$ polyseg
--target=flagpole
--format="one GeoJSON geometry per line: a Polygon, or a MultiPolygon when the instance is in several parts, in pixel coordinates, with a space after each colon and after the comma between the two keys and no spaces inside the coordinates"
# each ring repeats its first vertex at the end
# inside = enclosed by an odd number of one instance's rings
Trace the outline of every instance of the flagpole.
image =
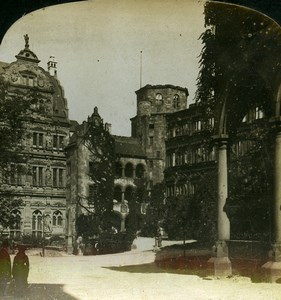
{"type": "Polygon", "coordinates": [[[140,89],[142,86],[142,51],[140,51],[140,89]]]}

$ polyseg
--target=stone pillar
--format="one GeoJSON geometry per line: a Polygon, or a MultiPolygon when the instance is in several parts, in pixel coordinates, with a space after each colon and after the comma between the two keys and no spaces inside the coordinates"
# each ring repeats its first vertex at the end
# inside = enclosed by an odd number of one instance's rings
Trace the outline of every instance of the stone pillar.
{"type": "Polygon", "coordinates": [[[126,215],[125,214],[121,214],[121,221],[120,232],[125,232],[126,231],[125,224],[126,215]]]}
{"type": "Polygon", "coordinates": [[[73,246],[74,242],[74,235],[75,233],[73,231],[74,227],[73,226],[74,224],[73,219],[73,215],[74,213],[71,208],[68,208],[66,214],[66,252],[69,254],[73,254],[74,248],[73,246]]]}
{"type": "Polygon", "coordinates": [[[224,208],[228,194],[228,185],[227,152],[227,145],[228,135],[223,135],[216,138],[218,150],[218,188],[217,209],[218,215],[217,226],[218,240],[216,243],[216,257],[212,258],[209,262],[214,264],[214,271],[216,276],[228,276],[232,275],[232,268],[231,263],[228,256],[228,247],[226,241],[230,239],[230,223],[225,211],[224,212],[224,208]]]}
{"type": "Polygon", "coordinates": [[[224,208],[228,194],[228,178],[227,173],[228,175],[227,164],[227,139],[221,139],[218,143],[218,208],[217,206],[218,212],[218,240],[221,241],[230,240],[230,223],[228,218],[224,210],[224,208]]]}
{"type": "Polygon", "coordinates": [[[272,246],[272,261],[268,262],[262,266],[266,272],[267,280],[271,282],[275,282],[279,279],[281,279],[281,129],[279,125],[275,138],[275,143],[274,178],[274,206],[273,204],[274,212],[274,242],[272,246]]]}
{"type": "Polygon", "coordinates": [[[133,177],[135,180],[136,176],[136,168],[137,167],[133,166],[133,177]]]}
{"type": "Polygon", "coordinates": [[[122,164],[122,178],[126,177],[125,176],[125,168],[122,164]]]}

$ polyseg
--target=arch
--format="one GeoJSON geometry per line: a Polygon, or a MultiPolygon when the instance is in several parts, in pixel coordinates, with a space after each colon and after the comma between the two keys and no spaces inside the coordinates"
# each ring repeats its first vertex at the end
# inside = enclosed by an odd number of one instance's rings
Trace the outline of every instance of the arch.
{"type": "Polygon", "coordinates": [[[53,214],[52,222],[53,226],[63,226],[62,222],[63,218],[62,216],[62,212],[58,210],[56,210],[53,214]]]}
{"type": "Polygon", "coordinates": [[[159,105],[163,105],[163,97],[161,93],[157,93],[156,96],[156,105],[161,106],[159,105]]]}
{"type": "Polygon", "coordinates": [[[122,174],[123,164],[121,162],[117,161],[115,164],[115,176],[118,178],[120,178],[124,175],[122,174]]]}
{"type": "Polygon", "coordinates": [[[114,199],[120,202],[122,201],[122,190],[121,186],[118,185],[114,187],[114,199]]]}
{"type": "Polygon", "coordinates": [[[126,186],[125,191],[125,201],[126,199],[129,203],[133,198],[134,189],[133,186],[129,185],[130,186],[126,186]]]}
{"type": "Polygon", "coordinates": [[[248,114],[250,110],[254,110],[257,106],[267,117],[274,116],[275,112],[275,103],[272,90],[262,76],[257,72],[251,68],[245,68],[241,71],[236,73],[224,86],[221,90],[221,95],[219,96],[215,106],[215,118],[216,116],[215,131],[218,134],[234,134],[243,121],[244,117],[248,114]],[[232,81],[232,84],[228,83],[232,81]]]}
{"type": "Polygon", "coordinates": [[[21,222],[22,218],[21,213],[18,209],[14,209],[11,213],[12,220],[12,224],[10,226],[10,236],[11,238],[20,237],[21,233],[21,222]]]}
{"type": "Polygon", "coordinates": [[[132,178],[133,176],[133,169],[134,171],[133,164],[129,162],[128,162],[125,167],[125,177],[132,178]]]}
{"type": "Polygon", "coordinates": [[[173,98],[173,107],[175,108],[179,108],[180,106],[180,98],[178,94],[175,94],[173,98]]]}
{"type": "Polygon", "coordinates": [[[42,212],[39,210],[35,210],[32,214],[32,230],[33,236],[41,237],[42,235],[42,212]]]}
{"type": "Polygon", "coordinates": [[[136,177],[139,178],[144,178],[145,168],[143,164],[138,164],[136,167],[136,177]]]}

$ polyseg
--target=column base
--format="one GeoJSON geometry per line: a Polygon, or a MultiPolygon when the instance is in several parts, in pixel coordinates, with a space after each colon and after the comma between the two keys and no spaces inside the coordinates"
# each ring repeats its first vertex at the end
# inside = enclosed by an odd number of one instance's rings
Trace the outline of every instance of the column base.
{"type": "Polygon", "coordinates": [[[274,283],[276,282],[281,283],[281,262],[279,262],[269,261],[262,266],[262,268],[264,272],[264,279],[268,282],[274,283]]]}
{"type": "Polygon", "coordinates": [[[214,268],[214,275],[220,277],[227,277],[232,275],[232,267],[231,262],[228,256],[228,247],[225,241],[217,241],[215,246],[216,256],[209,259],[208,264],[214,268]]]}
{"type": "Polygon", "coordinates": [[[214,270],[214,275],[218,277],[225,277],[232,276],[232,267],[230,259],[227,257],[213,257],[209,259],[208,264],[213,266],[214,270]]]}

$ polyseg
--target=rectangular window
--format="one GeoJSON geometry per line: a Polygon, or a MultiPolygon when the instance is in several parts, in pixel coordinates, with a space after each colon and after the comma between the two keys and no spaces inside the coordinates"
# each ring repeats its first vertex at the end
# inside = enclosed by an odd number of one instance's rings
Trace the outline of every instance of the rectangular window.
{"type": "Polygon", "coordinates": [[[43,167],[38,167],[38,182],[39,186],[43,186],[43,167]]]}
{"type": "Polygon", "coordinates": [[[59,136],[59,149],[63,149],[64,145],[64,136],[59,136]]]}
{"type": "Polygon", "coordinates": [[[43,186],[43,167],[35,166],[33,166],[32,169],[33,186],[43,186]]]}
{"type": "Polygon", "coordinates": [[[200,131],[201,129],[201,121],[196,121],[195,124],[195,131],[200,131]]]}
{"type": "Polygon", "coordinates": [[[151,160],[150,159],[149,164],[150,169],[153,169],[154,165],[153,160],[151,160]]]}
{"type": "Polygon", "coordinates": [[[59,180],[57,180],[58,176],[58,169],[57,168],[53,168],[53,187],[57,187],[58,185],[57,181],[59,180]]]}
{"type": "Polygon", "coordinates": [[[63,169],[59,169],[59,179],[58,177],[59,183],[59,187],[63,187],[63,169]]]}
{"type": "Polygon", "coordinates": [[[53,168],[53,187],[64,187],[64,170],[61,168],[53,168]]]}
{"type": "Polygon", "coordinates": [[[43,133],[39,133],[38,143],[40,148],[44,147],[43,146],[43,133]]]}
{"type": "Polygon", "coordinates": [[[53,137],[53,148],[55,148],[56,150],[58,143],[58,137],[59,136],[55,135],[53,137]]]}
{"type": "Polygon", "coordinates": [[[153,136],[150,136],[149,139],[149,145],[152,146],[154,141],[153,136]]]}
{"type": "Polygon", "coordinates": [[[43,133],[39,133],[35,132],[33,134],[33,147],[36,148],[43,148],[43,133]]]}
{"type": "Polygon", "coordinates": [[[157,151],[156,153],[156,157],[159,158],[160,158],[160,151],[157,151]]]}
{"type": "Polygon", "coordinates": [[[64,147],[64,136],[60,135],[53,135],[53,148],[56,149],[62,150],[64,147]]]}

